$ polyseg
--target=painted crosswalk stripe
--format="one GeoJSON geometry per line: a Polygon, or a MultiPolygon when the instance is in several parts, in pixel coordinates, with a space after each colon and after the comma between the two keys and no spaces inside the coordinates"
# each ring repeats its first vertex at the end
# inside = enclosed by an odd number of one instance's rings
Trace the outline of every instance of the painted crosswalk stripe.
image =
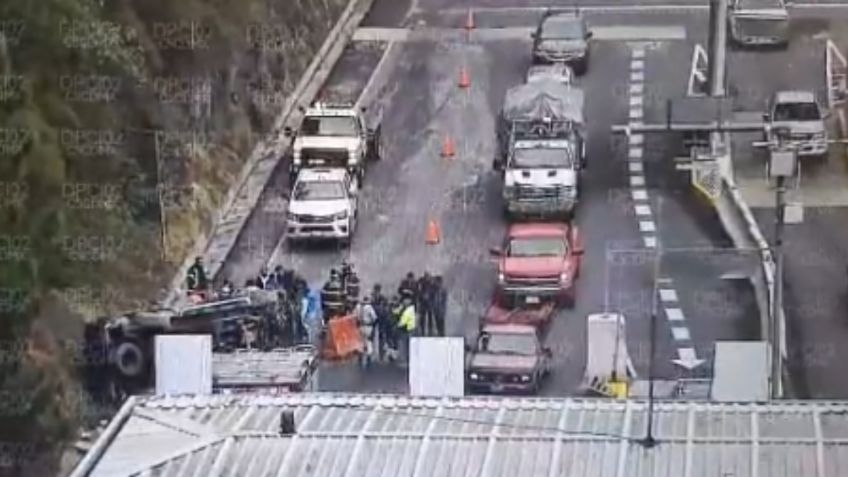
{"type": "Polygon", "coordinates": [[[678,298],[676,290],[672,289],[660,289],[659,292],[661,301],[666,302],[677,302],[678,298]]]}
{"type": "Polygon", "coordinates": [[[630,147],[629,150],[628,155],[629,159],[641,159],[643,156],[643,148],[639,146],[635,146],[637,147],[630,147]]]}
{"type": "Polygon", "coordinates": [[[634,83],[630,85],[629,91],[631,95],[640,95],[643,93],[644,89],[644,83],[638,82],[634,82],[634,83]]]}
{"type": "Polygon", "coordinates": [[[676,341],[689,341],[691,338],[688,328],[684,327],[673,327],[672,332],[673,336],[676,341]]]}
{"type": "Polygon", "coordinates": [[[643,239],[644,244],[646,248],[656,248],[657,244],[656,237],[650,236],[644,236],[643,239]]]}
{"type": "Polygon", "coordinates": [[[643,71],[632,71],[630,77],[630,81],[636,82],[638,81],[639,82],[644,81],[645,76],[643,71]]]}
{"type": "Polygon", "coordinates": [[[630,178],[630,182],[631,186],[644,186],[645,184],[645,180],[644,176],[640,175],[631,175],[630,178]]]}
{"type": "Polygon", "coordinates": [[[636,59],[631,62],[631,71],[643,71],[645,66],[645,64],[644,60],[636,59]]]}
{"type": "Polygon", "coordinates": [[[643,169],[643,164],[640,162],[632,161],[628,163],[628,165],[629,171],[632,173],[643,172],[644,168],[643,169]]]}
{"type": "Polygon", "coordinates": [[[638,204],[634,206],[635,210],[635,213],[639,216],[647,216],[651,215],[651,210],[650,206],[641,204],[638,204]]]}
{"type": "Polygon", "coordinates": [[[685,317],[682,310],[679,308],[666,308],[665,312],[668,320],[673,321],[684,321],[685,317]]]}
{"type": "Polygon", "coordinates": [[[642,96],[631,96],[629,102],[629,103],[631,107],[636,106],[642,106],[643,104],[643,100],[642,96]]]}
{"type": "Polygon", "coordinates": [[[635,146],[639,145],[641,146],[644,142],[644,137],[640,134],[635,134],[630,136],[630,141],[629,141],[631,146],[635,146]]]}
{"type": "Polygon", "coordinates": [[[654,232],[655,230],[655,225],[653,221],[640,221],[639,223],[639,227],[641,232],[654,232]]]}
{"type": "Polygon", "coordinates": [[[646,190],[642,189],[633,189],[632,192],[633,199],[637,201],[644,201],[648,199],[647,192],[646,190]]]}
{"type": "Polygon", "coordinates": [[[631,108],[629,112],[629,117],[632,119],[642,119],[644,115],[643,110],[640,108],[631,108]]]}

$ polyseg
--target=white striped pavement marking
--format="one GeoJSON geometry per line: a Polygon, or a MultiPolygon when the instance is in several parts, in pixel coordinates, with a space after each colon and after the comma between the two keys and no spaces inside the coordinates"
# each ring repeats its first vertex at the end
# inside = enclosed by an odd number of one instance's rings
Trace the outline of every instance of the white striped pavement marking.
{"type": "Polygon", "coordinates": [[[639,82],[644,81],[645,76],[643,71],[632,71],[630,76],[630,80],[635,82],[637,81],[639,82]]]}
{"type": "Polygon", "coordinates": [[[646,50],[643,48],[634,48],[632,52],[632,57],[635,59],[640,59],[644,58],[646,54],[646,50]]]}
{"type": "Polygon", "coordinates": [[[642,187],[640,186],[645,186],[645,180],[644,176],[638,175],[631,175],[630,178],[630,182],[631,186],[637,186],[642,187]]]}
{"type": "Polygon", "coordinates": [[[642,96],[631,96],[629,102],[629,103],[631,107],[638,106],[642,106],[643,104],[643,100],[642,96]]]}
{"type": "Polygon", "coordinates": [[[643,189],[635,189],[633,190],[632,191],[632,196],[634,200],[639,201],[643,201],[648,200],[647,191],[643,189]]]}
{"type": "Polygon", "coordinates": [[[632,60],[631,63],[631,71],[643,71],[645,66],[645,61],[643,60],[632,60]]]}
{"type": "Polygon", "coordinates": [[[632,162],[628,162],[628,164],[629,172],[634,173],[639,172],[643,172],[643,164],[640,162],[634,161],[630,161],[632,162]]]}
{"type": "Polygon", "coordinates": [[[651,210],[650,206],[642,204],[638,204],[634,206],[635,212],[638,216],[647,216],[651,215],[651,210]]]}
{"type": "Polygon", "coordinates": [[[644,244],[646,248],[656,248],[657,244],[656,238],[652,236],[644,236],[643,239],[644,244]]]}
{"type": "Polygon", "coordinates": [[[641,146],[644,142],[644,136],[640,134],[634,134],[630,136],[630,145],[633,146],[641,146]]]}
{"type": "Polygon", "coordinates": [[[641,159],[643,156],[643,149],[640,145],[636,147],[631,147],[629,148],[628,157],[631,159],[641,159]]]}
{"type": "Polygon", "coordinates": [[[639,227],[641,232],[655,232],[656,229],[653,221],[640,221],[639,223],[639,227]]]}
{"type": "Polygon", "coordinates": [[[661,301],[666,302],[678,302],[678,297],[675,289],[660,289],[659,292],[661,301]]]}
{"type": "Polygon", "coordinates": [[[691,338],[688,328],[684,327],[672,327],[672,332],[673,336],[676,341],[689,341],[691,338]]]}
{"type": "Polygon", "coordinates": [[[665,310],[668,320],[673,321],[684,321],[685,319],[682,309],[678,308],[666,308],[665,310]]]}
{"type": "Polygon", "coordinates": [[[640,108],[631,108],[629,112],[629,117],[632,119],[642,119],[644,114],[642,109],[640,108]]]}
{"type": "Polygon", "coordinates": [[[639,95],[643,94],[644,88],[644,84],[640,82],[638,82],[630,85],[629,92],[632,95],[639,95]]]}
{"type": "Polygon", "coordinates": [[[697,357],[694,348],[688,347],[684,347],[682,348],[678,348],[678,355],[681,360],[686,361],[696,361],[697,357]]]}

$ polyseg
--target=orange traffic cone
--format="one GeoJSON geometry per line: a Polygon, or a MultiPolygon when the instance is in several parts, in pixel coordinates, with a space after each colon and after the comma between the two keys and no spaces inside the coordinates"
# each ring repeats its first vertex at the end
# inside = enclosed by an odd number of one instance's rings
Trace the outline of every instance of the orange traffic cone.
{"type": "Polygon", "coordinates": [[[450,158],[454,157],[456,153],[454,141],[450,135],[446,135],[443,144],[441,153],[442,157],[446,158],[450,158]]]}
{"type": "Polygon", "coordinates": [[[426,241],[427,244],[434,245],[439,243],[441,234],[439,224],[434,220],[430,220],[427,228],[426,241]]]}
{"type": "Polygon", "coordinates": [[[474,21],[473,10],[469,8],[466,20],[465,29],[470,32],[470,31],[475,29],[475,23],[474,21]]]}
{"type": "Polygon", "coordinates": [[[460,72],[460,76],[458,84],[460,88],[467,88],[469,87],[471,83],[469,74],[466,68],[462,67],[460,72]]]}

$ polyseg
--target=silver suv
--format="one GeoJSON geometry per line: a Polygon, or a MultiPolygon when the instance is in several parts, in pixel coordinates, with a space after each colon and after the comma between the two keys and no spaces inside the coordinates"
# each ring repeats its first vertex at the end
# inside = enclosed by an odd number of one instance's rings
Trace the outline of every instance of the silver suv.
{"type": "Polygon", "coordinates": [[[531,34],[533,41],[533,60],[534,64],[561,62],[567,64],[578,75],[585,74],[588,68],[589,56],[589,41],[592,35],[583,17],[577,13],[547,12],[540,21],[535,32],[531,34]]]}

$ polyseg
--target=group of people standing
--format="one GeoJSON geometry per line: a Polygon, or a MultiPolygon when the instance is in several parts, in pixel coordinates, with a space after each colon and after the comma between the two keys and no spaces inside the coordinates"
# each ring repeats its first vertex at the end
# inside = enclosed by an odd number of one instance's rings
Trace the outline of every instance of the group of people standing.
{"type": "MultiPolygon", "coordinates": [[[[286,319],[280,330],[286,341],[292,344],[310,343],[318,346],[330,320],[352,315],[356,318],[363,344],[360,355],[361,364],[367,365],[375,361],[407,361],[409,356],[409,338],[415,336],[445,336],[445,320],[447,304],[447,294],[442,276],[425,272],[417,278],[413,272],[408,272],[392,295],[387,297],[381,283],[374,284],[370,294],[360,298],[360,280],[352,265],[345,260],[340,269],[331,269],[328,279],[320,290],[310,289],[305,279],[294,271],[278,265],[271,272],[264,266],[255,278],[246,281],[244,290],[277,290],[286,319]]],[[[209,290],[210,286],[201,258],[197,258],[188,272],[187,283],[190,294],[201,294],[207,299],[223,299],[234,296],[238,291],[228,279],[214,294],[209,290]]]]}
{"type": "Polygon", "coordinates": [[[370,295],[365,297],[356,309],[356,315],[364,345],[360,357],[362,365],[367,365],[376,360],[407,361],[409,357],[409,339],[413,336],[444,336],[447,301],[447,293],[441,276],[432,276],[426,272],[418,278],[410,271],[399,285],[396,293],[390,297],[385,296],[381,284],[375,284],[370,295]]]}

